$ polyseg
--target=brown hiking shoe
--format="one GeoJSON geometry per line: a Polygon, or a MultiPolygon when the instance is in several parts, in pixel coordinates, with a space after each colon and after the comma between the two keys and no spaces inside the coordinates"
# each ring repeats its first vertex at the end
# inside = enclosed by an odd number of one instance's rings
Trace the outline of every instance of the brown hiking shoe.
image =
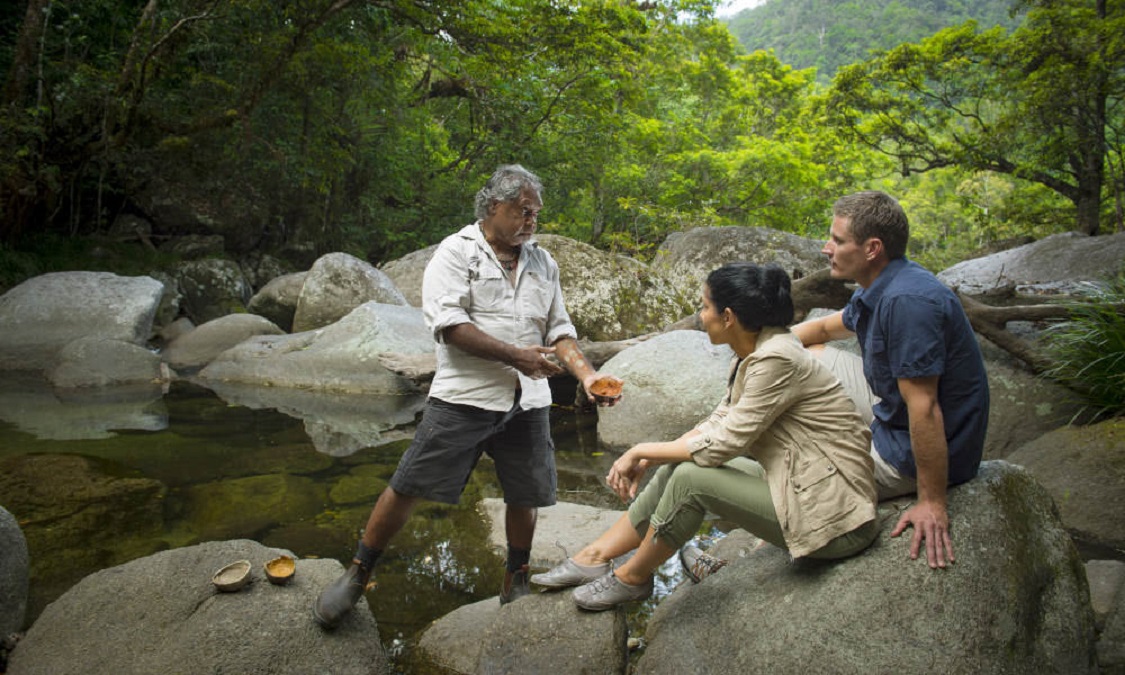
{"type": "Polygon", "coordinates": [[[679,555],[682,566],[686,574],[694,583],[698,583],[704,578],[712,574],[727,565],[727,561],[711,555],[695,546],[689,544],[681,548],[679,555]]]}

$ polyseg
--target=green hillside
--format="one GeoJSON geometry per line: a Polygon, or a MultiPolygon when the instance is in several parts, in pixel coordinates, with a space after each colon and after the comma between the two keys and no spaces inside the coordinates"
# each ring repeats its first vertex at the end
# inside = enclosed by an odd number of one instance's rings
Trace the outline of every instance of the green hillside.
{"type": "Polygon", "coordinates": [[[1011,16],[1012,0],[863,0],[771,0],[761,6],[740,12],[729,20],[729,29],[749,52],[772,49],[781,61],[800,69],[815,67],[821,81],[829,80],[840,66],[865,60],[872,50],[888,49],[906,42],[916,42],[944,28],[975,19],[982,28],[1001,25],[1010,29],[1018,25],[1020,18],[1011,16]]]}

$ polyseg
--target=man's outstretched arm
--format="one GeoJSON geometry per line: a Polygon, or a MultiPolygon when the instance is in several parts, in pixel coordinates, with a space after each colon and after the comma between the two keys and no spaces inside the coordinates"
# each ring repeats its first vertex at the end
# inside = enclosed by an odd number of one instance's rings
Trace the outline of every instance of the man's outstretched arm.
{"type": "Polygon", "coordinates": [[[797,336],[806,347],[823,344],[835,340],[850,337],[854,334],[844,326],[842,312],[836,312],[829,315],[797,324],[791,327],[791,331],[797,336]]]}

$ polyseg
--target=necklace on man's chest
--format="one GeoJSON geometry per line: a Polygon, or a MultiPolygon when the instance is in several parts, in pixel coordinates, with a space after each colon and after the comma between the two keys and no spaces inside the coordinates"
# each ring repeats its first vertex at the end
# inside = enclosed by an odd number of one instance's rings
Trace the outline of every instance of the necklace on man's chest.
{"type": "Polygon", "coordinates": [[[513,255],[509,258],[502,257],[498,254],[495,255],[501,267],[505,272],[510,273],[516,269],[518,265],[520,254],[520,250],[518,246],[513,255]]]}

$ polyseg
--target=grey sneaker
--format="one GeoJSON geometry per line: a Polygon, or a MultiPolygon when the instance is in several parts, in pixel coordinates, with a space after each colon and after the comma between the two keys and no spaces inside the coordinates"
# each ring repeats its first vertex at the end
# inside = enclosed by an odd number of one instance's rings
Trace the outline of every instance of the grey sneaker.
{"type": "Polygon", "coordinates": [[[547,572],[536,574],[530,577],[531,583],[551,589],[558,589],[582,585],[601,577],[610,571],[610,564],[607,562],[600,565],[588,566],[578,564],[571,557],[547,572]]]}
{"type": "Polygon", "coordinates": [[[610,609],[626,602],[646,599],[653,594],[654,583],[651,578],[644,585],[630,585],[618,580],[612,571],[591,582],[576,588],[573,593],[575,602],[580,608],[592,611],[601,611],[610,609]]]}
{"type": "Polygon", "coordinates": [[[686,544],[679,552],[680,562],[686,574],[694,583],[698,583],[704,578],[712,574],[727,565],[727,561],[713,556],[690,544],[686,544]]]}

